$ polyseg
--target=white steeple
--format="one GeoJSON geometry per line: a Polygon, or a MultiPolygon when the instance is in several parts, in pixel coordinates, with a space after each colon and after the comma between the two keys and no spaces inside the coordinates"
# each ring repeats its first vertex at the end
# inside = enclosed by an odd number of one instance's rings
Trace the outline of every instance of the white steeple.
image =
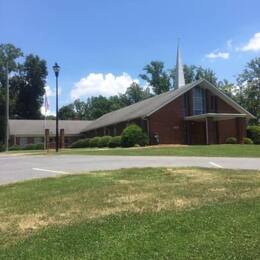
{"type": "Polygon", "coordinates": [[[177,48],[177,52],[176,69],[176,89],[181,87],[185,85],[185,81],[183,67],[180,53],[179,42],[177,48]]]}

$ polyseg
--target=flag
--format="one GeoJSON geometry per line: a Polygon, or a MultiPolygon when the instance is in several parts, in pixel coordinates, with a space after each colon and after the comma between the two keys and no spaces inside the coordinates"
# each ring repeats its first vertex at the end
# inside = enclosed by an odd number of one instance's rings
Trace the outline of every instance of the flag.
{"type": "Polygon", "coordinates": [[[45,92],[45,98],[44,102],[45,112],[45,117],[46,115],[46,114],[49,109],[49,105],[46,91],[45,92]]]}

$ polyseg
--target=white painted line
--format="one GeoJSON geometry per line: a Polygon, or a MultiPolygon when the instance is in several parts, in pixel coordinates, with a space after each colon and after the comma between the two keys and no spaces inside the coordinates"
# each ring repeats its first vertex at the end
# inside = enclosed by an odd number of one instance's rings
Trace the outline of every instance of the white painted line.
{"type": "Polygon", "coordinates": [[[38,171],[49,172],[61,174],[68,174],[68,172],[60,171],[46,169],[34,168],[32,168],[33,170],[38,171]]]}
{"type": "Polygon", "coordinates": [[[218,168],[224,168],[222,166],[213,162],[210,162],[208,163],[218,168]]]}

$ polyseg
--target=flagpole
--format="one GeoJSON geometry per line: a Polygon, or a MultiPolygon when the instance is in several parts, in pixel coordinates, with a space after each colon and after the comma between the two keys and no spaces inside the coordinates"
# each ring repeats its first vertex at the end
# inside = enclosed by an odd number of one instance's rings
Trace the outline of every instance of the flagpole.
{"type": "Polygon", "coordinates": [[[44,123],[44,150],[48,149],[47,148],[47,145],[46,140],[47,142],[46,137],[46,132],[45,134],[46,128],[46,120],[47,108],[46,101],[47,103],[47,98],[46,89],[45,92],[45,108],[44,123]]]}

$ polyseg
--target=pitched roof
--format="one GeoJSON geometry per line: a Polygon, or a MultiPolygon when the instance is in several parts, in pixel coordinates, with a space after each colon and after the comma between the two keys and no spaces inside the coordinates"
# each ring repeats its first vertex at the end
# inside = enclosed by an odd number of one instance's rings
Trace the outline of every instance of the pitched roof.
{"type": "MultiPolygon", "coordinates": [[[[45,126],[44,120],[9,120],[9,131],[10,135],[18,135],[16,136],[23,135],[30,136],[30,135],[34,136],[35,135],[44,135],[44,124],[45,126]]],[[[92,121],[78,120],[59,120],[59,129],[64,129],[65,133],[65,135],[76,135],[81,133],[92,121]]],[[[50,129],[50,135],[55,135],[56,127],[56,121],[54,120],[46,120],[46,129],[50,129]]]]}
{"type": "Polygon", "coordinates": [[[201,79],[181,87],[175,90],[171,90],[167,92],[161,94],[147,99],[123,108],[109,113],[105,114],[90,124],[85,128],[83,132],[96,129],[107,126],[126,121],[131,120],[138,118],[144,118],[149,116],[170,102],[174,100],[180,96],[194,87],[200,85],[205,88],[209,89],[216,95],[228,103],[239,112],[247,115],[247,118],[254,118],[254,116],[247,111],[226,95],[216,87],[204,79],[201,79]]]}

